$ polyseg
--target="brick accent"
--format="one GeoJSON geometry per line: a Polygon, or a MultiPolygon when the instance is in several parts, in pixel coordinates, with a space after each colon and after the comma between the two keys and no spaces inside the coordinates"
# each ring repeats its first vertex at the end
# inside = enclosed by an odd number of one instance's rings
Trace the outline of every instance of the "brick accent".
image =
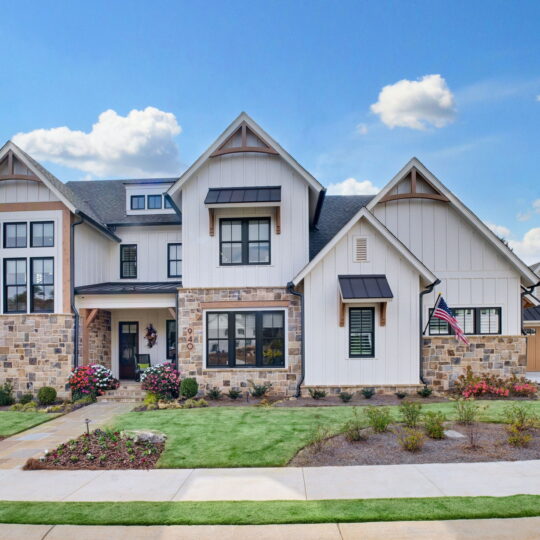
{"type": "MultiPolygon", "coordinates": [[[[100,309],[88,329],[89,334],[88,339],[89,348],[88,364],[100,364],[112,370],[111,357],[111,312],[100,309]]],[[[80,319],[79,332],[79,360],[82,364],[83,354],[83,345],[82,330],[83,324],[82,319],[80,319]]]]}
{"type": "Polygon", "coordinates": [[[464,374],[467,366],[471,367],[474,373],[480,374],[485,373],[495,374],[502,377],[507,377],[513,374],[525,375],[527,363],[526,350],[526,336],[500,336],[468,336],[470,343],[467,347],[453,337],[436,337],[424,338],[423,345],[424,367],[424,376],[427,382],[439,391],[448,390],[459,375],[464,374]]]}
{"type": "MultiPolygon", "coordinates": [[[[217,387],[227,392],[231,387],[245,388],[249,387],[248,380],[252,380],[258,384],[272,382],[272,394],[290,396],[295,394],[301,371],[301,311],[299,298],[288,293],[285,288],[229,288],[217,289],[207,288],[205,289],[180,289],[178,293],[179,302],[178,363],[183,376],[195,377],[202,388],[217,387]],[[240,302],[261,302],[288,301],[288,346],[287,366],[283,368],[255,369],[231,368],[215,369],[205,369],[205,360],[203,356],[203,310],[200,303],[219,302],[240,302]],[[188,348],[188,343],[193,343],[193,349],[188,348]],[[187,340],[192,335],[192,342],[187,340]]],[[[239,309],[237,305],[231,309],[239,309]]]]}
{"type": "Polygon", "coordinates": [[[8,381],[14,385],[14,393],[18,396],[24,393],[31,392],[36,393],[42,386],[51,386],[56,389],[60,397],[69,397],[69,393],[66,389],[66,385],[73,362],[73,341],[74,319],[72,315],[38,314],[22,314],[18,315],[0,315],[0,384],[8,381]]]}

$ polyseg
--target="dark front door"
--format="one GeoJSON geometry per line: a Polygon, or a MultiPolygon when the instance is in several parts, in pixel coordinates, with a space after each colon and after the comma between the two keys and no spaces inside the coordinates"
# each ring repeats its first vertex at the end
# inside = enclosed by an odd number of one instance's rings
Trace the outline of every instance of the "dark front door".
{"type": "Polygon", "coordinates": [[[138,322],[119,322],[119,367],[120,379],[135,379],[136,356],[138,352],[138,322]]]}

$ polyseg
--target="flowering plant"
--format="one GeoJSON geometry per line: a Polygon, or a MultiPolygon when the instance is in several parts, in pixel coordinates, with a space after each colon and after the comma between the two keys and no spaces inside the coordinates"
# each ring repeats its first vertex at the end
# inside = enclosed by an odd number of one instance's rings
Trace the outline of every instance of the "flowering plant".
{"type": "Polygon", "coordinates": [[[95,396],[101,395],[107,390],[117,389],[119,385],[119,381],[113,377],[111,370],[100,364],[86,365],[75,368],[71,373],[68,381],[73,395],[77,399],[88,395],[95,396]]]}
{"type": "Polygon", "coordinates": [[[144,370],[141,374],[142,389],[155,394],[162,398],[168,399],[177,398],[179,394],[180,374],[178,370],[174,367],[172,363],[164,363],[152,366],[144,370]]]}

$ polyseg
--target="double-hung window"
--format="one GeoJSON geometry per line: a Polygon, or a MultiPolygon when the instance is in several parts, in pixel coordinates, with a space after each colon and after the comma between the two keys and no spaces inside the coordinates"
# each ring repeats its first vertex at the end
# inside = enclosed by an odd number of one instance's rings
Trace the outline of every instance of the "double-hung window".
{"type": "MultiPolygon", "coordinates": [[[[453,314],[460,327],[462,328],[465,334],[473,335],[494,334],[501,334],[501,307],[489,308],[472,308],[451,308],[453,314]]],[[[429,335],[453,335],[454,331],[446,321],[433,317],[433,311],[431,308],[429,312],[430,317],[429,326],[429,335]]]]}
{"type": "Polygon", "coordinates": [[[182,243],[172,243],[168,245],[168,278],[178,277],[182,276],[182,243]]]}
{"type": "Polygon", "coordinates": [[[349,308],[349,358],[373,358],[375,353],[374,332],[374,307],[367,307],[363,308],[349,308]]]}
{"type": "Polygon", "coordinates": [[[161,209],[162,207],[162,195],[148,195],[148,209],[161,209]]]}
{"type": "Polygon", "coordinates": [[[477,317],[478,333],[481,334],[501,334],[501,308],[479,308],[477,317]]]}
{"type": "Polygon", "coordinates": [[[122,279],[137,278],[137,244],[124,244],[120,246],[120,278],[122,279]]]}
{"type": "Polygon", "coordinates": [[[25,313],[27,310],[27,263],[26,259],[4,259],[4,313],[25,313]]]}
{"type": "Polygon", "coordinates": [[[220,219],[220,265],[259,265],[270,264],[270,218],[245,218],[243,219],[220,219]]]}
{"type": "Polygon", "coordinates": [[[235,368],[252,367],[256,368],[283,367],[285,363],[285,315],[283,311],[244,311],[240,312],[206,312],[206,345],[207,367],[228,367],[235,368]]]}
{"type": "Polygon", "coordinates": [[[30,247],[54,247],[54,222],[49,221],[47,222],[32,222],[30,232],[30,247]]]}
{"type": "Polygon", "coordinates": [[[54,312],[54,259],[52,258],[31,258],[31,282],[30,311],[37,313],[50,313],[54,312]]]}
{"type": "Polygon", "coordinates": [[[143,195],[132,195],[130,200],[131,202],[131,210],[144,210],[145,208],[145,196],[143,195]]]}
{"type": "Polygon", "coordinates": [[[3,244],[4,248],[27,248],[27,223],[4,223],[4,240],[3,244]]]}

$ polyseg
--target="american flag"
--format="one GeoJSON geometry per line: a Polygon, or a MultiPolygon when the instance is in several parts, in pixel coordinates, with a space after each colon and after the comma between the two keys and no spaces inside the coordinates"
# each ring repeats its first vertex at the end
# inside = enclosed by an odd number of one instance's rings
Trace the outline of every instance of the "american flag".
{"type": "Polygon", "coordinates": [[[446,321],[453,329],[458,340],[461,340],[465,345],[469,344],[469,342],[464,334],[464,332],[455,318],[452,311],[448,306],[442,296],[439,296],[434,308],[432,315],[434,317],[446,321]]]}

